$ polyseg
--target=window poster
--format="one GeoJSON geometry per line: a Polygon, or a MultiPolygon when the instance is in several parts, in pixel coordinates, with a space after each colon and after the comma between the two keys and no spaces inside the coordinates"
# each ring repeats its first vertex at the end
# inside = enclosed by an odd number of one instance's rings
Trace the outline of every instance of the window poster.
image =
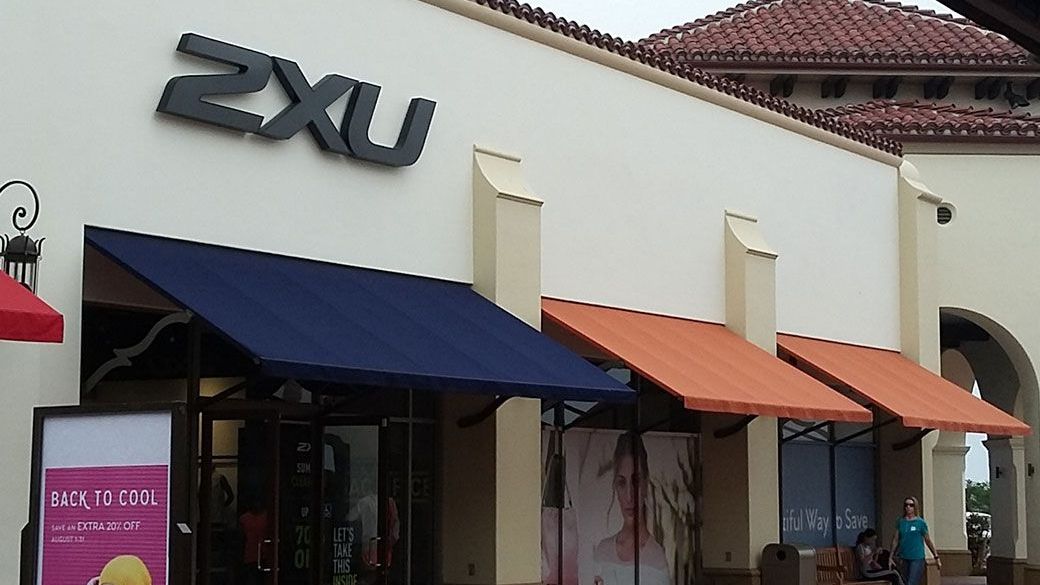
{"type": "Polygon", "coordinates": [[[374,467],[378,457],[378,427],[330,426],[323,438],[321,455],[324,498],[321,510],[312,511],[313,483],[310,428],[304,425],[282,424],[280,436],[282,441],[280,503],[281,557],[279,583],[286,585],[311,583],[316,561],[311,559],[313,514],[321,513],[323,558],[322,585],[360,585],[365,577],[375,578],[374,571],[362,572],[362,532],[365,527],[374,534],[377,528],[374,510],[376,484],[374,467]],[[370,459],[352,471],[351,462],[366,456],[370,459]],[[373,511],[364,515],[367,524],[363,527],[361,517],[367,503],[373,511]],[[370,472],[373,477],[370,481],[363,482],[365,472],[370,472]],[[370,492],[358,493],[363,483],[370,492]]]}
{"type": "Polygon", "coordinates": [[[311,565],[311,515],[313,482],[312,477],[312,461],[310,429],[304,425],[282,423],[280,430],[280,463],[279,518],[280,540],[279,582],[285,585],[309,584],[311,565]]]}
{"type": "Polygon", "coordinates": [[[171,413],[90,414],[44,417],[40,469],[38,585],[97,585],[116,583],[131,585],[166,585],[168,579],[171,413]]]}
{"type": "Polygon", "coordinates": [[[551,585],[636,585],[664,585],[684,585],[694,582],[695,562],[696,438],[690,435],[646,433],[642,435],[617,431],[570,430],[562,435],[562,453],[556,447],[561,435],[548,430],[543,438],[544,485],[542,534],[543,584],[551,585]]]}
{"type": "Polygon", "coordinates": [[[854,546],[859,533],[868,528],[875,528],[875,452],[872,444],[851,442],[834,447],[834,470],[831,466],[830,445],[822,442],[795,440],[782,445],[782,537],[784,542],[820,547],[837,545],[854,546]],[[832,476],[834,480],[835,495],[832,503],[832,476]]]}
{"type": "Polygon", "coordinates": [[[793,441],[782,444],[781,492],[782,502],[781,530],[783,542],[790,544],[802,544],[815,547],[832,546],[834,541],[831,501],[830,462],[829,445],[823,442],[807,441],[793,441]]]}
{"type": "Polygon", "coordinates": [[[875,481],[875,452],[873,444],[849,443],[836,447],[834,478],[835,476],[836,498],[835,520],[837,540],[842,544],[854,545],[860,532],[869,528],[876,528],[875,481]]]}
{"type": "MultiPolygon", "coordinates": [[[[324,573],[326,585],[372,585],[379,580],[378,538],[379,438],[380,431],[378,426],[326,426],[323,444],[323,463],[326,488],[323,518],[325,534],[327,566],[324,573]]],[[[392,564],[392,555],[388,555],[387,562],[392,564]]],[[[397,543],[392,538],[387,543],[397,543]]]]}

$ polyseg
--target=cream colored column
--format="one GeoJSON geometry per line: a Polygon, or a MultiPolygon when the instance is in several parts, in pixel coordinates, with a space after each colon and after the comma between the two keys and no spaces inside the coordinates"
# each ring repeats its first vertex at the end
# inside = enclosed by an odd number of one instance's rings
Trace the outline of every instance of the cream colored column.
{"type": "Polygon", "coordinates": [[[1027,530],[1026,548],[1028,552],[1023,581],[1024,585],[1040,585],[1040,476],[1035,472],[1040,465],[1040,448],[1037,436],[1040,426],[1037,422],[1037,411],[1036,402],[1037,398],[1036,379],[1031,375],[1023,384],[1020,389],[1024,415],[1022,419],[1031,425],[1034,434],[1024,439],[1025,471],[1026,482],[1024,498],[1026,503],[1025,523],[1027,530]]]}
{"type": "Polygon", "coordinates": [[[726,327],[770,353],[776,355],[776,304],[775,267],[778,254],[770,249],[760,231],[757,218],[728,210],[725,215],[726,228],[725,236],[726,288],[726,327]]]}
{"type": "Polygon", "coordinates": [[[989,439],[983,442],[989,453],[992,527],[991,554],[987,568],[988,584],[993,585],[1018,585],[1024,582],[1025,560],[1027,555],[1025,489],[1026,482],[1024,440],[1018,437],[989,439]]]}
{"type": "MultiPolygon", "coordinates": [[[[915,167],[904,160],[899,169],[898,193],[900,248],[901,354],[935,373],[940,374],[938,296],[935,269],[937,258],[936,206],[943,200],[922,182],[915,167]]],[[[880,431],[879,452],[880,515],[878,528],[884,543],[890,542],[897,517],[902,511],[902,499],[912,495],[920,500],[924,517],[930,518],[935,507],[932,452],[938,440],[937,433],[932,433],[907,448],[896,450],[898,444],[914,437],[918,429],[906,429],[897,423],[885,427],[880,431]]],[[[932,565],[927,576],[929,585],[938,584],[939,574],[932,565]]],[[[939,536],[933,527],[933,538],[939,536]]]]}
{"type": "MultiPolygon", "coordinates": [[[[442,410],[442,564],[444,584],[521,585],[541,582],[540,533],[540,401],[514,398],[502,405],[493,416],[473,427],[462,429],[457,425],[458,417],[478,411],[489,403],[490,399],[470,396],[445,397],[442,410]]],[[[540,328],[541,266],[540,211],[542,202],[529,194],[521,179],[520,158],[477,148],[474,153],[473,202],[474,240],[474,290],[536,328],[540,328]]]]}
{"type": "MultiPolygon", "coordinates": [[[[966,576],[972,574],[972,557],[968,546],[965,513],[966,505],[964,488],[965,460],[968,448],[965,444],[965,432],[940,432],[937,445],[933,450],[933,470],[935,503],[931,526],[935,536],[935,542],[943,561],[943,576],[966,576]]],[[[968,361],[958,350],[947,350],[941,354],[941,370],[943,377],[970,393],[975,377],[968,361]]]]}
{"type": "MultiPolygon", "coordinates": [[[[717,585],[760,583],[761,551],[765,545],[779,541],[779,484],[777,419],[760,416],[738,433],[725,437],[716,437],[715,433],[739,422],[742,417],[730,415],[705,415],[703,433],[704,523],[702,531],[704,573],[717,585]]],[[[775,265],[777,254],[768,247],[758,228],[757,219],[733,212],[725,212],[726,303],[726,327],[775,356],[776,340],[775,265]]]]}
{"type": "Polygon", "coordinates": [[[971,574],[971,554],[968,548],[965,514],[966,504],[963,478],[965,473],[965,457],[969,448],[963,444],[963,433],[943,433],[940,437],[940,442],[933,449],[934,503],[929,525],[935,536],[934,541],[944,563],[943,574],[947,576],[967,576],[971,574]],[[950,435],[960,435],[962,439],[951,438],[950,435]],[[944,444],[943,440],[950,440],[950,444],[944,444]]]}
{"type": "Polygon", "coordinates": [[[899,200],[901,311],[901,351],[903,355],[936,373],[940,373],[939,327],[937,275],[934,268],[937,261],[937,208],[943,199],[931,191],[921,180],[915,167],[905,161],[899,168],[898,196],[899,200]]]}

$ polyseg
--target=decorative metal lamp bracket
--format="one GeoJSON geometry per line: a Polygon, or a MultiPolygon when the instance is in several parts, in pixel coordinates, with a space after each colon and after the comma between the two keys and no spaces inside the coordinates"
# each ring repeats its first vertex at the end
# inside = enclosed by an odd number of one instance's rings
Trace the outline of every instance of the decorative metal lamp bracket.
{"type": "Polygon", "coordinates": [[[40,201],[37,192],[27,181],[13,180],[0,185],[0,196],[12,187],[24,187],[32,196],[34,205],[31,216],[26,206],[16,206],[12,216],[12,224],[19,235],[11,236],[6,234],[0,235],[0,255],[3,261],[2,269],[34,293],[37,289],[38,262],[44,239],[34,240],[25,233],[35,225],[39,215],[40,201]],[[24,224],[20,222],[28,217],[28,221],[24,224]]]}
{"type": "Polygon", "coordinates": [[[0,195],[9,188],[15,186],[24,186],[31,193],[34,203],[34,208],[33,213],[27,224],[20,225],[18,221],[28,216],[28,210],[23,206],[16,207],[12,216],[12,223],[14,227],[19,233],[23,234],[34,226],[39,216],[40,202],[39,197],[36,191],[28,182],[20,180],[11,180],[0,186],[0,195]]]}

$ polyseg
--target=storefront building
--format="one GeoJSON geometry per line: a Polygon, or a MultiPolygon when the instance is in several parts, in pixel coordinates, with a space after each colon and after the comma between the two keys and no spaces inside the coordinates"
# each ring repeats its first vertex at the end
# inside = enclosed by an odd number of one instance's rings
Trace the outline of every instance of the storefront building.
{"type": "MultiPolygon", "coordinates": [[[[935,263],[943,376],[968,390],[977,385],[983,399],[1035,427],[1037,420],[1037,375],[1033,365],[1040,356],[1034,313],[1036,252],[1029,225],[1035,205],[1029,194],[1036,180],[1038,134],[1035,116],[1040,94],[1040,66],[1020,35],[1012,40],[965,19],[904,5],[863,0],[781,0],[746,3],[713,15],[689,14],[691,21],[647,38],[640,45],[693,66],[735,79],[903,144],[904,158],[920,171],[922,180],[942,199],[937,211],[938,244],[931,261],[935,263]]],[[[987,564],[990,583],[1021,583],[1036,576],[1040,561],[1040,534],[1031,522],[1035,488],[1029,480],[1037,442],[995,433],[987,439],[993,500],[992,544],[987,564]]],[[[964,433],[950,430],[940,433],[932,450],[933,500],[924,502],[942,554],[945,574],[969,574],[973,568],[965,527],[963,487],[966,448],[964,433]]],[[[975,557],[975,569],[987,559],[975,557]]]]}
{"type": "Polygon", "coordinates": [[[930,429],[1028,432],[1024,424],[938,379],[938,306],[933,263],[937,198],[902,158],[899,145],[728,81],[678,67],[568,22],[507,2],[391,0],[361,3],[140,6],[115,0],[90,7],[9,5],[0,31],[16,55],[0,71],[16,92],[0,113],[3,172],[30,182],[39,194],[39,219],[29,233],[47,239],[35,293],[65,317],[62,345],[0,344],[8,403],[2,423],[0,577],[30,583],[99,577],[111,561],[74,553],[76,543],[101,537],[82,528],[91,478],[102,484],[115,465],[135,467],[148,490],[126,490],[126,506],[150,506],[166,488],[165,564],[150,567],[154,583],[432,583],[458,585],[561,583],[758,583],[761,548],[782,538],[785,445],[826,429],[831,443],[868,429],[878,457],[875,508],[911,492],[929,500],[930,429]],[[143,435],[155,427],[166,433],[170,455],[154,454],[143,435]],[[78,416],[131,416],[93,427],[78,416]],[[38,411],[34,442],[33,407],[80,404],[72,410],[38,411]],[[611,546],[636,535],[641,547],[611,546]]]}

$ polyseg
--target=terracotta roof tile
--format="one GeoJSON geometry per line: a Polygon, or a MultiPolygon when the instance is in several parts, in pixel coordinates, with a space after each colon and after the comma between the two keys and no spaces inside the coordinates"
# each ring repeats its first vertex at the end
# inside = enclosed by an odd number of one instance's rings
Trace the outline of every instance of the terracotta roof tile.
{"type": "Polygon", "coordinates": [[[948,105],[917,101],[876,100],[871,102],[823,110],[824,114],[851,125],[859,129],[895,139],[910,141],[937,141],[952,140],[978,142],[1040,142],[1040,119],[1024,113],[948,105]]]}
{"type": "Polygon", "coordinates": [[[467,0],[543,28],[641,63],[719,92],[871,147],[901,157],[902,147],[898,143],[875,134],[854,128],[834,118],[765,93],[742,83],[711,74],[679,62],[667,55],[658,54],[639,45],[559,17],[552,13],[515,0],[467,0]]]}
{"type": "Polygon", "coordinates": [[[722,62],[755,62],[760,64],[891,65],[939,65],[957,68],[987,66],[1034,69],[1040,68],[1025,49],[1001,35],[984,29],[965,19],[882,0],[753,0],[690,23],[664,30],[639,42],[644,46],[684,63],[705,67],[722,62]]]}

